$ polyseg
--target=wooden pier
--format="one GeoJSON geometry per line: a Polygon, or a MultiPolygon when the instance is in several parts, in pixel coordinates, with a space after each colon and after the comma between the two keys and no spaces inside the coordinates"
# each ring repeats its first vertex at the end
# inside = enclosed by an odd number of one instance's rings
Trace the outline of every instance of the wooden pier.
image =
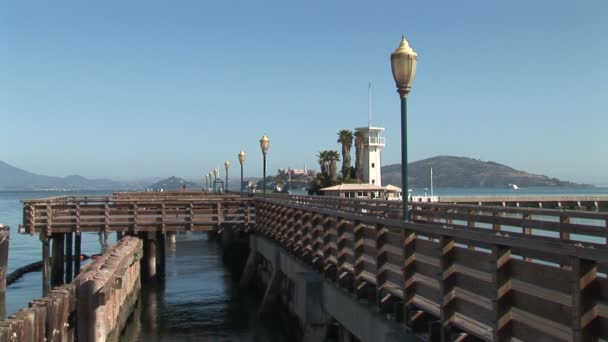
{"type": "MultiPolygon", "coordinates": [[[[593,210],[575,210],[520,207],[515,206],[412,202],[412,222],[401,221],[401,203],[392,201],[360,200],[320,197],[274,195],[247,197],[235,195],[212,195],[201,192],[173,192],[169,193],[117,193],[109,197],[63,197],[25,201],[23,233],[39,234],[42,242],[46,277],[50,267],[64,273],[66,260],[50,262],[49,241],[53,239],[53,250],[58,254],[66,249],[67,233],[77,237],[83,232],[119,232],[140,237],[144,242],[142,265],[152,256],[162,260],[165,255],[150,251],[152,241],[174,231],[232,231],[236,229],[273,242],[288,254],[281,258],[266,241],[252,242],[252,253],[245,274],[255,274],[261,257],[264,265],[274,265],[274,273],[288,262],[288,256],[301,260],[298,269],[316,274],[352,294],[355,301],[367,303],[369,312],[381,312],[383,316],[371,316],[391,323],[371,323],[365,329],[337,306],[333,300],[315,308],[322,308],[361,341],[391,339],[374,335],[373,325],[384,333],[393,328],[433,341],[463,340],[468,337],[489,341],[526,340],[577,341],[608,339],[608,213],[593,210]]],[[[313,277],[307,276],[306,285],[301,285],[298,274],[286,268],[283,282],[295,284],[295,293],[308,293],[300,286],[311,286],[313,277]]],[[[265,298],[286,297],[271,293],[280,288],[277,275],[272,277],[265,298]]],[[[321,293],[339,293],[315,283],[324,289],[321,293]]],[[[318,328],[323,321],[316,319],[313,325],[318,328]]]]}

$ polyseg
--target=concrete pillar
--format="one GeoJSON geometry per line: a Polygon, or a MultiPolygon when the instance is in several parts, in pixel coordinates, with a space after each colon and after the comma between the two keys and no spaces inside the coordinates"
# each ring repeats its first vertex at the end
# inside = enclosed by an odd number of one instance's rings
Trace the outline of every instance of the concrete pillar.
{"type": "Polygon", "coordinates": [[[324,309],[323,300],[323,281],[319,274],[311,272],[296,273],[295,282],[295,295],[294,302],[297,315],[300,318],[303,329],[303,342],[312,341],[324,341],[326,337],[330,320],[324,309]]]}

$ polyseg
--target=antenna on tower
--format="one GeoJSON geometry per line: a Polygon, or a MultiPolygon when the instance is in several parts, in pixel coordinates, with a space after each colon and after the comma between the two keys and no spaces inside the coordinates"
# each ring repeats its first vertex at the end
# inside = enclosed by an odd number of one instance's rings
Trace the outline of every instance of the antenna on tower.
{"type": "Polygon", "coordinates": [[[371,91],[372,85],[371,81],[369,81],[368,92],[368,116],[369,114],[368,123],[368,127],[371,127],[372,109],[371,111],[371,91]]]}

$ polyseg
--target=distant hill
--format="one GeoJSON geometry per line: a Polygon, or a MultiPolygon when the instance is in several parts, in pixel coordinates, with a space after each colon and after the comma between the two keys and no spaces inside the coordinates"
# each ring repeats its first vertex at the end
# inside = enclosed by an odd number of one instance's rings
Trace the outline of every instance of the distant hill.
{"type": "MultiPolygon", "coordinates": [[[[478,187],[507,188],[511,184],[515,184],[520,187],[592,187],[589,185],[574,183],[544,176],[520,171],[504,165],[490,161],[486,162],[466,157],[444,156],[439,156],[414,162],[408,164],[408,183],[410,188],[419,188],[430,187],[430,169],[433,168],[433,179],[434,187],[452,187],[461,188],[478,187]]],[[[382,166],[382,185],[388,184],[399,185],[401,181],[401,164],[382,166]]]]}
{"type": "Polygon", "coordinates": [[[88,179],[78,175],[74,175],[63,177],[56,177],[40,175],[17,168],[0,160],[0,190],[93,190],[108,190],[131,189],[131,185],[125,183],[113,181],[105,179],[88,179]]]}
{"type": "Polygon", "coordinates": [[[202,185],[177,177],[173,176],[168,178],[161,180],[149,186],[149,188],[157,189],[172,190],[181,189],[184,184],[186,185],[187,189],[200,189],[202,185]]]}

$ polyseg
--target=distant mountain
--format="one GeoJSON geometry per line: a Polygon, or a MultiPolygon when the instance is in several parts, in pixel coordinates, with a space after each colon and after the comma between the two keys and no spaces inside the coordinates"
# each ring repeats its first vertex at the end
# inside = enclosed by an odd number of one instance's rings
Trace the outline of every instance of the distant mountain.
{"type": "MultiPolygon", "coordinates": [[[[452,187],[461,188],[478,187],[507,188],[511,184],[515,184],[520,187],[591,187],[590,185],[574,183],[544,176],[520,171],[504,165],[490,161],[486,162],[466,157],[444,156],[440,156],[413,162],[408,164],[408,184],[410,188],[419,188],[430,187],[430,169],[433,168],[433,187],[452,187]]],[[[388,184],[399,185],[401,181],[401,164],[395,164],[382,167],[382,185],[388,184]]]]}
{"type": "Polygon", "coordinates": [[[149,188],[156,189],[173,190],[177,189],[181,189],[184,184],[186,185],[187,189],[200,189],[202,185],[177,177],[174,176],[161,180],[149,186],[149,188]]]}
{"type": "Polygon", "coordinates": [[[72,175],[65,177],[56,177],[40,175],[23,170],[10,165],[0,160],[0,190],[113,190],[130,189],[134,188],[130,184],[103,179],[89,179],[76,175],[72,175]]]}

